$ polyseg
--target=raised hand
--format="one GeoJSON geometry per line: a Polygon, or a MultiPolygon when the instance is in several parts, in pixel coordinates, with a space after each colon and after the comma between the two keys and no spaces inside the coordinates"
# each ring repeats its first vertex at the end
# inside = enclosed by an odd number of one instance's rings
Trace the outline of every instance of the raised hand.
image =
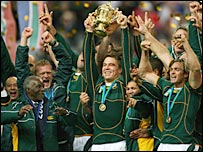
{"type": "Polygon", "coordinates": [[[189,3],[189,9],[192,16],[195,15],[196,11],[197,12],[199,5],[200,5],[198,1],[193,1],[189,3]]]}
{"type": "Polygon", "coordinates": [[[28,27],[24,28],[24,29],[22,33],[22,38],[26,38],[27,39],[31,37],[33,32],[33,29],[29,27],[28,27]]]}
{"type": "Polygon", "coordinates": [[[143,40],[140,45],[142,50],[145,51],[149,51],[150,50],[151,42],[147,40],[143,40]]]}
{"type": "Polygon", "coordinates": [[[40,14],[39,18],[40,24],[41,22],[44,26],[44,31],[48,31],[46,30],[50,31],[50,33],[54,36],[56,34],[56,30],[53,25],[53,11],[49,12],[47,5],[48,4],[44,4],[44,11],[40,14]]]}
{"type": "Polygon", "coordinates": [[[22,33],[20,45],[22,46],[26,46],[27,44],[28,38],[30,38],[31,37],[33,33],[33,29],[29,27],[28,27],[24,28],[24,29],[22,33]]]}
{"type": "Polygon", "coordinates": [[[108,36],[112,35],[117,29],[119,26],[119,24],[117,22],[117,13],[119,12],[117,7],[116,10],[114,12],[114,16],[109,25],[106,29],[106,32],[108,36]]]}
{"type": "Polygon", "coordinates": [[[45,43],[43,47],[43,51],[48,55],[49,55],[50,58],[53,62],[56,67],[58,67],[59,61],[57,61],[54,53],[51,46],[49,44],[45,43]]]}
{"type": "Polygon", "coordinates": [[[86,31],[91,33],[95,30],[94,29],[96,22],[96,18],[94,14],[93,13],[89,13],[89,14],[85,21],[84,20],[84,24],[86,31]]]}
{"type": "MultiPolygon", "coordinates": [[[[51,43],[55,40],[51,33],[47,31],[45,31],[42,35],[41,37],[43,46],[47,45],[45,44],[50,44],[51,46],[51,43]]],[[[58,43],[58,42],[57,41],[57,43],[58,43]]]]}
{"type": "Polygon", "coordinates": [[[118,11],[117,16],[117,22],[120,26],[121,29],[124,29],[128,27],[127,23],[128,21],[127,17],[126,16],[122,14],[122,11],[118,11]]]}
{"type": "Polygon", "coordinates": [[[131,28],[133,32],[134,37],[135,36],[139,36],[140,34],[140,32],[136,30],[134,30],[134,27],[137,27],[138,29],[138,24],[135,18],[135,13],[136,12],[132,11],[132,15],[129,15],[128,18],[128,23],[129,23],[131,28]]]}
{"type": "Polygon", "coordinates": [[[145,22],[144,20],[145,24],[145,25],[150,33],[152,34],[153,32],[153,28],[154,30],[155,24],[152,22],[151,18],[148,17],[148,12],[145,12],[145,22]]]}
{"type": "Polygon", "coordinates": [[[141,23],[141,18],[140,16],[135,16],[135,12],[133,10],[132,15],[129,15],[128,18],[128,22],[130,25],[132,29],[134,37],[135,36],[137,36],[144,33],[140,33],[143,32],[136,29],[139,29],[139,25],[137,20],[137,18],[140,22],[139,21],[140,25],[142,23],[143,24],[144,23],[145,26],[149,33],[150,32],[152,34],[154,27],[155,26],[151,19],[151,18],[148,17],[148,12],[145,12],[145,17],[144,22],[143,19],[141,23]]]}
{"type": "Polygon", "coordinates": [[[193,24],[193,26],[197,27],[202,33],[202,4],[198,4],[200,3],[196,1],[195,2],[191,2],[189,5],[189,10],[190,8],[191,15],[188,19],[188,20],[195,21],[193,24]]]}

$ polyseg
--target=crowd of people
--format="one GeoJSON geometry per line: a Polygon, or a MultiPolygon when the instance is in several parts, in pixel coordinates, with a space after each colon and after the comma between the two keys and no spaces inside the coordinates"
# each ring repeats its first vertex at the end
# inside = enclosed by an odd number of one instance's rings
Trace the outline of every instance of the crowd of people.
{"type": "MultiPolygon", "coordinates": [[[[129,15],[119,9],[114,10],[114,18],[107,26],[103,25],[103,35],[99,36],[95,29],[99,24],[97,20],[97,14],[90,12],[83,21],[84,29],[84,36],[81,54],[75,53],[70,44],[57,30],[52,22],[57,22],[53,17],[53,12],[49,10],[48,5],[44,3],[44,8],[39,17],[39,22],[45,27],[41,39],[42,50],[47,53],[51,60],[34,58],[29,52],[28,42],[34,31],[29,27],[24,28],[16,53],[15,66],[11,61],[5,42],[1,35],[1,56],[2,62],[1,75],[1,151],[8,151],[202,151],[202,145],[202,46],[202,1],[187,2],[190,13],[188,20],[188,26],[179,26],[172,35],[171,43],[168,47],[161,42],[153,32],[156,26],[148,12],[144,12],[144,17],[133,11],[129,15]],[[113,42],[113,35],[119,31],[120,44],[113,42]]],[[[101,6],[108,6],[108,3],[101,6]]]]}

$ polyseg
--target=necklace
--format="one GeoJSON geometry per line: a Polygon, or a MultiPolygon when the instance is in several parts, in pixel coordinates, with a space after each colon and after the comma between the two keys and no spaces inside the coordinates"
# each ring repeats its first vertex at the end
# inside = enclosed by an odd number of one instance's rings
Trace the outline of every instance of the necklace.
{"type": "Polygon", "coordinates": [[[102,100],[100,105],[99,108],[100,111],[105,111],[106,109],[105,101],[108,94],[116,82],[116,80],[114,80],[107,91],[106,90],[106,85],[101,86],[102,88],[102,100]]]}
{"type": "Polygon", "coordinates": [[[166,121],[167,123],[171,123],[172,119],[170,116],[170,113],[173,107],[175,101],[179,95],[182,89],[183,88],[179,89],[179,90],[176,95],[172,101],[171,103],[171,97],[174,90],[174,88],[173,86],[170,90],[170,92],[167,103],[167,116],[166,121]]]}

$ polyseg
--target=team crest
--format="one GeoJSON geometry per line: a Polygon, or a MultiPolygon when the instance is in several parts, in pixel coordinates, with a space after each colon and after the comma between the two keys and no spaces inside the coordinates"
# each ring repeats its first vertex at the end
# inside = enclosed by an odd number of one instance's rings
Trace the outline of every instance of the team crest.
{"type": "Polygon", "coordinates": [[[101,87],[100,85],[99,93],[101,93],[102,92],[104,87],[105,87],[103,84],[101,87]]]}
{"type": "Polygon", "coordinates": [[[47,119],[49,120],[53,120],[54,119],[53,116],[48,116],[47,119]]]}
{"type": "Polygon", "coordinates": [[[117,87],[117,83],[115,83],[112,88],[112,89],[116,89],[117,87]]]}
{"type": "Polygon", "coordinates": [[[164,94],[165,97],[166,95],[166,98],[169,94],[171,90],[172,89],[168,89],[164,94]]]}

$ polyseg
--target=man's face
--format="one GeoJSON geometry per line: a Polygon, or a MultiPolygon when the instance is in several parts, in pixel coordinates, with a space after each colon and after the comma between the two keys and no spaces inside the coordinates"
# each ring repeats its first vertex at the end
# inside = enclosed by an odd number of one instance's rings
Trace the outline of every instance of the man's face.
{"type": "Polygon", "coordinates": [[[34,67],[36,63],[36,61],[34,57],[30,55],[29,54],[28,61],[30,68],[30,70],[33,74],[34,72],[34,67]]]}
{"type": "Polygon", "coordinates": [[[84,60],[83,53],[80,53],[80,54],[77,61],[77,68],[81,70],[79,71],[84,71],[84,60]]]}
{"type": "Polygon", "coordinates": [[[38,80],[33,80],[32,87],[27,90],[27,93],[30,99],[36,102],[39,101],[41,101],[43,99],[44,95],[44,88],[42,79],[36,79],[38,80]]]}
{"type": "Polygon", "coordinates": [[[17,83],[17,78],[13,76],[14,77],[10,77],[6,80],[5,87],[5,88],[8,94],[12,100],[18,98],[19,94],[17,83]]]}
{"type": "Polygon", "coordinates": [[[171,83],[176,84],[178,86],[180,85],[182,87],[181,85],[185,83],[186,77],[185,73],[184,72],[183,63],[181,62],[175,62],[170,68],[170,79],[171,83]]]}
{"type": "Polygon", "coordinates": [[[118,63],[116,59],[112,57],[106,57],[104,60],[102,68],[102,74],[106,82],[112,82],[121,75],[122,69],[120,68],[119,67],[118,63]]]}
{"type": "Polygon", "coordinates": [[[50,88],[52,83],[53,77],[52,69],[51,65],[44,65],[42,66],[38,66],[36,70],[37,70],[37,71],[36,75],[41,77],[43,81],[44,87],[46,89],[50,88]]]}
{"type": "Polygon", "coordinates": [[[128,83],[126,87],[126,95],[129,97],[131,97],[140,93],[141,92],[139,88],[139,87],[135,81],[132,81],[128,82],[128,83]]]}

